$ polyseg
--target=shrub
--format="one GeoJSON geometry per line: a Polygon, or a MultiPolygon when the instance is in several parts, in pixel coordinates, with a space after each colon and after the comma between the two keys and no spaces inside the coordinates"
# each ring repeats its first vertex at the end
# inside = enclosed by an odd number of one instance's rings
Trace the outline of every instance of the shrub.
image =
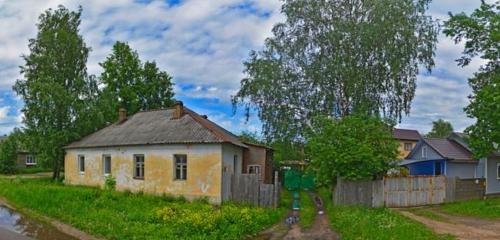
{"type": "Polygon", "coordinates": [[[114,191],[116,188],[116,179],[111,175],[110,175],[106,177],[105,182],[104,189],[110,191],[114,191]]]}

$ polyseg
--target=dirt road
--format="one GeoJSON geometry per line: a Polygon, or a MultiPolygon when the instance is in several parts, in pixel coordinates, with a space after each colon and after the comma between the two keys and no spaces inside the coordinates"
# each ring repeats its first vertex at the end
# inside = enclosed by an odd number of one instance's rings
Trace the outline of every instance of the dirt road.
{"type": "MultiPolygon", "coordinates": [[[[331,230],[329,221],[326,212],[323,208],[323,202],[316,193],[310,193],[315,200],[317,209],[316,213],[317,212],[314,224],[311,228],[306,230],[302,229],[298,223],[293,224],[289,228],[285,223],[285,221],[283,221],[279,224],[265,231],[259,236],[254,239],[263,240],[297,240],[302,239],[325,240],[335,240],[340,239],[337,233],[331,230]],[[319,214],[320,211],[323,214],[319,214]]],[[[288,216],[300,216],[300,211],[290,211],[288,216]]]]}
{"type": "Polygon", "coordinates": [[[447,234],[455,236],[459,239],[464,240],[496,240],[500,239],[500,221],[487,220],[469,217],[449,215],[434,208],[423,208],[426,210],[430,211],[444,219],[442,220],[444,221],[431,219],[421,216],[416,215],[408,211],[403,210],[399,210],[402,214],[422,223],[436,232],[440,234],[447,234]]]}

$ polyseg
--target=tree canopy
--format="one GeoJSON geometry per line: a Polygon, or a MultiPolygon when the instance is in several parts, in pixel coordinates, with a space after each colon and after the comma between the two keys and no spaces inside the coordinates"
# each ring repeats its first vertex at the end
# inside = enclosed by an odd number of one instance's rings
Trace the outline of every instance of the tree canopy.
{"type": "Polygon", "coordinates": [[[118,114],[117,108],[122,108],[126,109],[128,114],[133,114],[140,110],[156,109],[166,107],[173,105],[174,101],[172,78],[168,73],[160,70],[155,61],[142,63],[137,52],[132,49],[127,43],[120,42],[116,42],[113,47],[112,53],[100,64],[103,69],[100,80],[104,87],[101,94],[101,108],[106,109],[107,107],[106,121],[111,122],[116,121],[118,114]]]}
{"type": "Polygon", "coordinates": [[[306,151],[310,159],[310,166],[316,174],[318,183],[325,184],[330,184],[338,177],[351,180],[369,179],[368,180],[382,177],[391,167],[398,154],[398,143],[392,137],[393,122],[375,117],[351,115],[338,119],[334,119],[323,117],[319,118],[314,124],[313,131],[307,134],[306,151]]]}
{"type": "Polygon", "coordinates": [[[431,138],[444,138],[448,136],[450,136],[448,135],[454,131],[453,127],[451,123],[442,119],[438,119],[440,120],[434,121],[432,123],[433,126],[431,131],[427,134],[426,133],[426,137],[431,138]]]}
{"type": "Polygon", "coordinates": [[[54,177],[58,178],[61,169],[64,156],[63,146],[87,133],[92,130],[86,128],[93,125],[87,122],[93,119],[88,117],[89,105],[93,100],[97,91],[97,85],[93,78],[88,78],[86,64],[90,49],[85,43],[79,32],[81,8],[76,11],[71,11],[60,5],[57,9],[49,9],[40,15],[37,26],[38,32],[35,38],[29,40],[29,54],[23,56],[25,64],[21,68],[22,78],[17,80],[13,88],[16,93],[25,101],[22,110],[24,117],[25,134],[30,138],[29,145],[30,150],[35,151],[41,159],[53,161],[54,177]]]}
{"type": "Polygon", "coordinates": [[[467,66],[476,57],[478,57],[486,62],[473,77],[468,80],[473,92],[470,98],[470,103],[465,109],[468,116],[476,119],[476,123],[466,129],[466,133],[469,135],[468,142],[477,157],[483,157],[488,155],[495,151],[500,151],[500,79],[500,2],[489,4],[481,0],[481,6],[469,15],[464,13],[454,14],[450,13],[450,19],[444,23],[445,28],[444,33],[448,36],[453,38],[456,43],[464,42],[464,49],[462,57],[457,60],[459,66],[467,66]]]}
{"type": "Polygon", "coordinates": [[[263,50],[251,52],[249,58],[244,64],[247,77],[241,80],[241,89],[232,98],[234,109],[242,105],[248,115],[255,109],[263,124],[263,135],[269,139],[286,139],[290,141],[303,141],[304,131],[312,126],[311,118],[317,115],[340,117],[355,113],[382,114],[394,119],[401,118],[402,114],[409,113],[411,103],[415,95],[416,79],[421,64],[429,72],[434,65],[433,58],[438,30],[437,23],[425,13],[430,0],[356,0],[352,1],[336,0],[285,0],[281,10],[287,21],[276,24],[272,31],[274,36],[266,39],[263,50]]]}

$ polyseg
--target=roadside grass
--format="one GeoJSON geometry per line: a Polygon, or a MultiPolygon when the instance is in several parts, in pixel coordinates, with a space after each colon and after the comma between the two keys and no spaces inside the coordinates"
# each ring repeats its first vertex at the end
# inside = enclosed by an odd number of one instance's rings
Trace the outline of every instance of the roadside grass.
{"type": "MultiPolygon", "coordinates": [[[[96,236],[108,239],[240,239],[246,236],[252,236],[281,220],[286,212],[290,202],[284,196],[279,209],[268,209],[245,206],[238,206],[232,203],[224,203],[220,206],[214,206],[209,204],[203,199],[187,202],[181,198],[176,198],[169,196],[157,196],[106,191],[94,187],[74,186],[66,186],[61,183],[54,183],[49,178],[31,179],[0,179],[0,196],[8,200],[14,207],[31,212],[35,215],[44,215],[72,225],[77,228],[96,236]]],[[[289,194],[284,190],[283,195],[289,194]]]]}
{"type": "Polygon", "coordinates": [[[455,239],[453,236],[437,234],[420,223],[409,218],[405,217],[393,210],[385,208],[346,207],[333,206],[331,191],[327,189],[319,189],[319,193],[324,202],[332,229],[341,235],[342,239],[353,239],[357,240],[366,239],[375,240],[398,239],[444,240],[455,239]]]}
{"type": "Polygon", "coordinates": [[[487,219],[500,219],[500,198],[491,198],[484,200],[472,200],[452,203],[448,203],[440,206],[441,210],[447,213],[455,215],[459,215],[475,217],[487,219]]]}
{"type": "Polygon", "coordinates": [[[312,198],[308,192],[302,191],[300,193],[300,209],[299,213],[300,219],[299,223],[300,225],[303,229],[307,229],[311,227],[314,223],[316,214],[316,207],[314,202],[312,198]]]}
{"type": "Polygon", "coordinates": [[[45,172],[49,172],[53,171],[49,168],[37,167],[34,167],[30,168],[20,168],[16,170],[16,174],[31,174],[45,172]]]}
{"type": "Polygon", "coordinates": [[[449,220],[439,215],[438,215],[431,211],[424,208],[411,208],[406,210],[416,215],[428,218],[432,220],[443,222],[449,222],[449,220]]]}

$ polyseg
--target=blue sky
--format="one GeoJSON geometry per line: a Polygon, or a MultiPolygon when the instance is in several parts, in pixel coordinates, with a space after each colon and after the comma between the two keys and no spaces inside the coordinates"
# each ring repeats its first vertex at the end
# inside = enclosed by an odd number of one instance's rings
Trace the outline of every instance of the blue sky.
{"type": "MultiPolygon", "coordinates": [[[[202,114],[207,114],[209,118],[236,133],[243,130],[256,131],[260,130],[260,124],[254,115],[247,123],[241,112],[233,116],[230,98],[238,89],[240,80],[244,77],[242,62],[247,58],[249,51],[261,49],[265,38],[271,36],[271,27],[284,19],[280,12],[281,0],[176,0],[164,1],[144,0],[138,1],[126,0],[104,1],[97,0],[85,1],[62,1],[58,0],[42,1],[18,1],[0,0],[0,73],[0,134],[7,134],[15,127],[22,126],[21,101],[10,89],[19,75],[19,65],[23,64],[20,56],[27,53],[28,39],[35,36],[37,17],[46,9],[62,4],[72,9],[82,4],[83,8],[81,32],[88,46],[92,48],[87,68],[91,74],[99,74],[101,70],[98,64],[108,55],[115,41],[125,41],[138,51],[142,60],[156,60],[160,67],[174,76],[176,98],[184,101],[185,105],[202,114]]],[[[470,91],[466,79],[483,64],[478,59],[465,69],[457,67],[455,61],[460,55],[463,47],[440,35],[437,47],[435,68],[431,74],[423,74],[418,77],[416,94],[410,115],[404,118],[399,127],[416,129],[424,133],[430,130],[432,121],[441,118],[452,122],[456,130],[462,130],[474,121],[465,116],[463,109],[467,104],[470,91]]],[[[429,11],[435,17],[441,20],[448,19],[447,12],[470,12],[479,5],[480,0],[434,0],[429,11]]]]}

